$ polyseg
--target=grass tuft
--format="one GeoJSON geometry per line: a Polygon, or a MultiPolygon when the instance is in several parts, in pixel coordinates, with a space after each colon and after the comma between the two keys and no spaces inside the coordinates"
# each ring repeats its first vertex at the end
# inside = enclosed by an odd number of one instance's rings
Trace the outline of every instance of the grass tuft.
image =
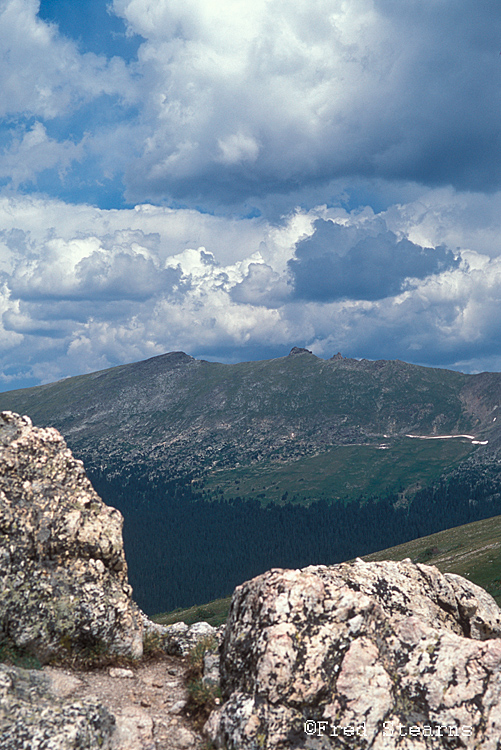
{"type": "Polygon", "coordinates": [[[221,700],[221,692],[218,685],[208,685],[203,682],[203,675],[204,657],[206,653],[218,651],[218,643],[216,638],[212,636],[200,640],[188,655],[188,669],[186,675],[188,694],[188,700],[186,708],[186,713],[192,720],[197,729],[201,729],[207,720],[210,714],[219,704],[221,700]]]}
{"type": "Polygon", "coordinates": [[[0,662],[13,666],[20,667],[24,669],[41,669],[42,665],[38,658],[25,649],[17,647],[12,640],[5,636],[0,641],[0,662]]]}

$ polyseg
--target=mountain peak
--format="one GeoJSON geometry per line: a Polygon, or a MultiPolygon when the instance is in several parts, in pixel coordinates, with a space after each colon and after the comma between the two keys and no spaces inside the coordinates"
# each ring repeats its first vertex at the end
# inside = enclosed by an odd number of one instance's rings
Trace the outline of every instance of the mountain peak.
{"type": "Polygon", "coordinates": [[[294,346],[290,351],[288,356],[294,356],[296,355],[305,353],[312,354],[312,353],[309,349],[294,346]]]}

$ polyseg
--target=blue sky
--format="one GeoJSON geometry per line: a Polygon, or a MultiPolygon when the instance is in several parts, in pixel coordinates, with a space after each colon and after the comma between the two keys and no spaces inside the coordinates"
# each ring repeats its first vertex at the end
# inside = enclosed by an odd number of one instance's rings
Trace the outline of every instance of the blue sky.
{"type": "Polygon", "coordinates": [[[340,351],[351,357],[393,358],[470,372],[501,369],[501,127],[501,7],[498,0],[249,0],[84,0],[0,0],[0,41],[3,52],[0,89],[0,389],[22,387],[181,349],[195,356],[229,362],[283,355],[294,345],[306,346],[323,358],[340,351]]]}

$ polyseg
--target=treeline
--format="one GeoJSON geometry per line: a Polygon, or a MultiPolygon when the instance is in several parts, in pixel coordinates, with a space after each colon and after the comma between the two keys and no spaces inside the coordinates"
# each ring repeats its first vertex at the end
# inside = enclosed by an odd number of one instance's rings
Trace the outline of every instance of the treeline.
{"type": "Polygon", "coordinates": [[[124,544],[135,601],[149,614],[202,603],[230,594],[236,585],[272,567],[303,567],[310,564],[331,564],[389,547],[419,537],[469,522],[501,514],[501,475],[494,464],[489,469],[472,467],[455,473],[434,486],[418,492],[406,506],[396,494],[345,503],[330,504],[324,500],[313,502],[309,506],[294,504],[261,506],[258,501],[237,497],[225,502],[216,494],[209,501],[203,500],[190,476],[175,480],[158,477],[147,479],[140,468],[130,471],[128,477],[107,475],[91,468],[88,473],[97,491],[108,504],[118,508],[124,515],[124,544]]]}

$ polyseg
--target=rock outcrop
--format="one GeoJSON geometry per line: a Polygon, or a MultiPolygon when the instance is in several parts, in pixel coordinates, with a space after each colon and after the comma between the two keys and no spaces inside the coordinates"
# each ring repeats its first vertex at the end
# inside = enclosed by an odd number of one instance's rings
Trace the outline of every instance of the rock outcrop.
{"type": "Polygon", "coordinates": [[[31,652],[43,663],[62,655],[103,651],[135,657],[142,655],[142,622],[139,610],[131,598],[132,590],[128,583],[122,536],[122,516],[118,511],[105,505],[93,489],[84,472],[83,464],[73,457],[60,434],[54,428],[34,428],[29,418],[3,411],[0,418],[0,637],[11,646],[31,652]]]}
{"type": "Polygon", "coordinates": [[[224,625],[216,628],[205,622],[196,622],[189,626],[183,622],[179,622],[169,625],[163,625],[155,623],[149,619],[146,615],[142,614],[145,639],[151,638],[155,645],[168,655],[184,657],[199,643],[212,641],[217,644],[221,643],[225,628],[224,625]]]}
{"type": "Polygon", "coordinates": [[[423,750],[427,748],[464,748],[492,750],[499,748],[501,721],[501,613],[492,598],[481,589],[458,576],[440,573],[436,568],[407,561],[371,563],[359,562],[334,566],[313,566],[300,570],[274,569],[236,588],[221,650],[222,706],[211,714],[205,730],[217,748],[228,750],[274,750],[348,748],[370,750],[423,750]]]}
{"type": "Polygon", "coordinates": [[[28,748],[48,750],[112,750],[111,740],[115,725],[115,719],[96,699],[88,698],[83,700],[71,701],[62,699],[53,692],[50,678],[40,672],[15,668],[0,664],[0,747],[4,750],[24,750],[28,748]]]}

